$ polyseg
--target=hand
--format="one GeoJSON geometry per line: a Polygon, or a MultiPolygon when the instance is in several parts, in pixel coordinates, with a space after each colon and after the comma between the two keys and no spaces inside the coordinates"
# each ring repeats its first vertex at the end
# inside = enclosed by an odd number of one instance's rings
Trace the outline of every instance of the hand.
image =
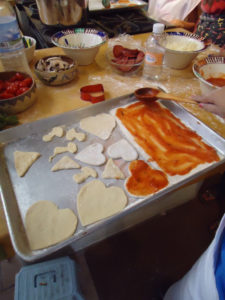
{"type": "Polygon", "coordinates": [[[225,85],[224,87],[216,89],[216,90],[206,95],[200,96],[194,96],[193,99],[197,101],[199,104],[199,106],[208,111],[216,114],[224,118],[225,118],[225,85]]]}

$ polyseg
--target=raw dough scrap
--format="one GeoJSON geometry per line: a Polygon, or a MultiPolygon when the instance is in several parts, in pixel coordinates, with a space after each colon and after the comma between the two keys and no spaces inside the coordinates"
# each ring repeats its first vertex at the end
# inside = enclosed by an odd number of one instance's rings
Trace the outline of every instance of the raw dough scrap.
{"type": "Polygon", "coordinates": [[[87,179],[89,177],[91,177],[96,178],[98,174],[97,173],[93,168],[89,167],[84,167],[81,169],[81,173],[75,174],[73,177],[73,178],[77,183],[81,183],[87,179]]]}
{"type": "Polygon", "coordinates": [[[138,154],[136,150],[124,139],[122,139],[108,147],[107,152],[110,157],[115,159],[117,158],[121,158],[125,160],[125,161],[129,161],[136,160],[138,156],[138,154]]]}
{"type": "Polygon", "coordinates": [[[77,147],[75,143],[69,142],[66,147],[55,147],[52,157],[51,155],[49,158],[50,163],[54,157],[58,154],[64,153],[65,152],[76,153],[77,149],[77,147]]]}
{"type": "Polygon", "coordinates": [[[111,134],[113,129],[115,128],[116,124],[114,117],[110,115],[105,113],[102,113],[95,116],[88,117],[81,120],[80,123],[80,127],[84,130],[95,135],[104,140],[107,140],[111,134]]]}
{"type": "Polygon", "coordinates": [[[62,137],[64,133],[64,132],[63,128],[58,126],[59,127],[56,127],[52,128],[52,129],[48,134],[43,136],[42,140],[45,142],[53,141],[51,140],[55,137],[53,136],[62,137]]]}
{"type": "Polygon", "coordinates": [[[114,186],[110,187],[109,188],[105,187],[104,183],[99,180],[93,180],[84,185],[80,190],[77,197],[77,208],[81,223],[84,226],[94,223],[102,219],[104,219],[117,213],[121,211],[126,206],[127,202],[127,197],[125,193],[122,188],[114,186]]]}
{"type": "Polygon", "coordinates": [[[103,172],[102,175],[103,178],[107,178],[120,179],[124,179],[125,177],[125,176],[121,170],[119,168],[113,161],[111,158],[110,158],[107,163],[103,172]]]}
{"type": "Polygon", "coordinates": [[[40,157],[40,153],[36,152],[29,152],[15,151],[14,154],[14,162],[17,173],[20,177],[24,176],[25,174],[36,160],[40,157]]]}
{"type": "Polygon", "coordinates": [[[80,165],[75,161],[69,157],[67,156],[62,157],[52,168],[51,171],[55,171],[67,169],[73,169],[80,168],[80,165]]]}
{"type": "Polygon", "coordinates": [[[98,143],[93,143],[85,148],[76,155],[75,158],[83,162],[91,165],[98,166],[104,164],[106,160],[105,156],[102,153],[104,149],[102,144],[98,143]]]}
{"type": "Polygon", "coordinates": [[[32,205],[28,210],[26,214],[25,221],[25,226],[28,239],[31,249],[34,250],[42,249],[56,244],[63,241],[72,236],[76,229],[77,225],[77,217],[71,209],[59,209],[53,202],[49,201],[39,201],[32,205]]]}
{"type": "Polygon", "coordinates": [[[78,132],[73,128],[71,129],[69,129],[66,134],[66,139],[72,141],[70,140],[77,139],[79,141],[84,141],[86,138],[86,134],[82,132],[78,132]]]}

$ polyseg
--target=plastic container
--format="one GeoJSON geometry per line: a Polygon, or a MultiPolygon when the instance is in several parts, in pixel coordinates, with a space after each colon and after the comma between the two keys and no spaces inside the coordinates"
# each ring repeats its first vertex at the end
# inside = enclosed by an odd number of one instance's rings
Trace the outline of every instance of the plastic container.
{"type": "Polygon", "coordinates": [[[27,266],[21,268],[20,272],[16,275],[15,288],[14,300],[24,300],[26,299],[33,300],[84,300],[79,291],[77,278],[76,273],[76,267],[75,262],[68,257],[63,257],[58,259],[47,261],[27,266]]]}
{"type": "Polygon", "coordinates": [[[164,36],[164,31],[165,25],[161,23],[157,23],[153,25],[153,31],[151,35],[149,37],[146,43],[146,51],[144,64],[143,75],[146,78],[152,80],[158,80],[162,79],[162,74],[163,60],[165,52],[165,49],[159,45],[160,40],[165,37],[164,36]]]}
{"type": "Polygon", "coordinates": [[[0,71],[17,71],[26,73],[31,75],[31,71],[28,64],[25,53],[24,49],[24,45],[21,37],[15,13],[11,5],[6,1],[0,0],[0,71]]]}

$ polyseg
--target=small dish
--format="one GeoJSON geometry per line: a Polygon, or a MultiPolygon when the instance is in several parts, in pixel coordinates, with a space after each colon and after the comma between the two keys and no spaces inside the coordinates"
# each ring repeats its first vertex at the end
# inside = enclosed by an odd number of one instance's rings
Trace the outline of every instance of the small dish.
{"type": "Polygon", "coordinates": [[[64,55],[55,55],[53,56],[49,56],[41,58],[41,59],[36,62],[34,70],[36,75],[44,84],[54,86],[66,84],[74,79],[77,73],[77,67],[78,65],[76,61],[69,57],[64,55]]]}

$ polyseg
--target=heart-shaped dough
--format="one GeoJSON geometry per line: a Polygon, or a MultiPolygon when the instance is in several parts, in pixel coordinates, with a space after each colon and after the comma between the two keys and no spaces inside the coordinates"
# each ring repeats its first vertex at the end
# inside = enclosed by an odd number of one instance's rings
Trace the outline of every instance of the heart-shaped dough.
{"type": "Polygon", "coordinates": [[[115,159],[120,158],[124,159],[126,161],[131,161],[137,159],[138,155],[137,151],[124,139],[122,139],[117,142],[108,147],[108,148],[107,152],[110,157],[115,159]]]}
{"type": "Polygon", "coordinates": [[[95,143],[88,146],[78,153],[75,157],[77,159],[83,162],[91,165],[98,166],[104,164],[106,160],[105,156],[102,153],[104,149],[102,144],[98,143],[95,143]]]}
{"type": "Polygon", "coordinates": [[[125,185],[128,192],[133,195],[138,196],[146,196],[154,193],[158,191],[168,185],[168,182],[167,175],[163,172],[159,170],[155,170],[150,167],[147,163],[141,160],[137,160],[130,163],[129,168],[131,175],[127,180],[125,185]]]}
{"type": "Polygon", "coordinates": [[[115,128],[116,124],[114,117],[110,115],[105,113],[102,113],[95,116],[88,117],[81,120],[80,123],[80,127],[84,130],[95,135],[104,140],[108,139],[111,134],[113,129],[115,128]]]}
{"type": "Polygon", "coordinates": [[[63,241],[70,237],[75,231],[77,226],[77,217],[71,209],[60,209],[53,203],[49,201],[39,201],[32,205],[28,210],[26,214],[25,221],[25,226],[27,235],[31,249],[34,250],[42,249],[53,245],[63,241]]]}
{"type": "Polygon", "coordinates": [[[104,183],[99,180],[93,180],[88,183],[81,188],[78,194],[77,199],[77,208],[81,223],[84,226],[91,224],[120,212],[127,204],[127,197],[123,190],[119,187],[114,186],[107,188],[105,187],[104,183]]]}

